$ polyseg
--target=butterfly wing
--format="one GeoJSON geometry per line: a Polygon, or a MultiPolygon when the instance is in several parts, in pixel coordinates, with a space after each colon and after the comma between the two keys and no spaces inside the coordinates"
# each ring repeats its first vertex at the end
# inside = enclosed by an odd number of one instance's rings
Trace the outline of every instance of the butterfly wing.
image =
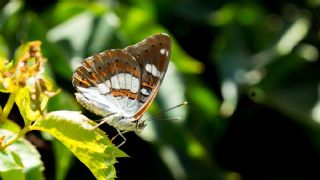
{"type": "Polygon", "coordinates": [[[144,113],[151,104],[157,93],[167,70],[171,49],[171,42],[169,36],[165,34],[156,34],[158,35],[151,36],[140,42],[134,45],[128,47],[124,50],[134,57],[135,60],[139,63],[141,71],[141,83],[140,88],[138,94],[138,98],[139,102],[143,104],[136,113],[134,117],[137,120],[141,118],[144,113]]]}
{"type": "Polygon", "coordinates": [[[87,109],[98,115],[105,116],[115,113],[123,115],[127,117],[132,117],[143,104],[137,100],[139,95],[141,74],[141,69],[138,62],[129,54],[123,50],[119,49],[115,49],[113,50],[108,50],[85,59],[81,66],[76,69],[73,76],[73,84],[78,92],[75,94],[79,103],[87,109]]]}

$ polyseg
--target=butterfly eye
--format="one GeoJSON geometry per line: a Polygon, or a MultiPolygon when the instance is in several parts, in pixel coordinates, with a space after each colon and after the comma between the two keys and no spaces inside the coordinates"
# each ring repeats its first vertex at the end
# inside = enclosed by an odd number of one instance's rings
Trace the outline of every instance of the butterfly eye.
{"type": "Polygon", "coordinates": [[[141,130],[147,125],[143,122],[145,121],[138,120],[136,124],[136,129],[141,130]]]}
{"type": "Polygon", "coordinates": [[[137,124],[135,124],[136,128],[138,128],[140,123],[139,124],[139,120],[137,121],[133,121],[137,124]]]}

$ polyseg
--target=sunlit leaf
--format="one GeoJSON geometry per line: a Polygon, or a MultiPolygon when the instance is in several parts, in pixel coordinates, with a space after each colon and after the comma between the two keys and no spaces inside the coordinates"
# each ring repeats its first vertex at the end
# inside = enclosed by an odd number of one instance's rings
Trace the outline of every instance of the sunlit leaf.
{"type": "MultiPolygon", "coordinates": [[[[6,129],[11,131],[15,133],[18,133],[20,130],[21,129],[20,126],[13,121],[9,120],[7,120],[3,123],[0,123],[0,129],[6,129]]],[[[2,113],[0,110],[0,114],[2,113]]]]}
{"type": "MultiPolygon", "coordinates": [[[[17,162],[16,161],[13,152],[7,150],[4,150],[0,151],[0,157],[1,161],[0,166],[0,172],[2,177],[3,173],[7,173],[7,175],[10,175],[12,170],[20,171],[21,174],[22,172],[22,165],[17,162]]],[[[3,131],[2,129],[1,131],[3,131]]],[[[16,173],[18,173],[17,171],[16,173]]]]}
{"type": "Polygon", "coordinates": [[[126,157],[127,155],[123,152],[116,148],[110,141],[107,137],[104,132],[98,129],[92,130],[94,124],[84,116],[77,112],[71,111],[53,111],[55,112],[48,113],[45,118],[37,121],[33,124],[32,129],[44,131],[54,136],[60,141],[81,161],[87,166],[97,179],[115,178],[116,174],[113,164],[116,163],[116,157],[126,157]]]}
{"type": "Polygon", "coordinates": [[[26,88],[21,88],[17,94],[16,100],[15,101],[19,109],[22,116],[26,122],[29,121],[34,121],[40,116],[40,112],[37,110],[33,110],[31,106],[32,106],[30,97],[29,88],[25,87],[26,88]]]}
{"type": "MultiPolygon", "coordinates": [[[[26,140],[22,138],[16,141],[16,142],[9,146],[3,151],[1,151],[2,155],[6,155],[6,157],[4,158],[0,157],[1,161],[4,160],[2,159],[7,160],[7,165],[10,164],[10,166],[6,166],[6,170],[13,173],[17,173],[15,174],[5,174],[4,176],[12,178],[13,177],[18,177],[24,179],[24,175],[26,179],[28,179],[41,180],[43,176],[42,171],[43,173],[44,168],[43,164],[40,158],[40,154],[38,152],[35,147],[26,140]],[[7,156],[11,153],[11,161],[8,162],[8,161],[10,157],[7,156]],[[21,170],[22,172],[19,171],[21,170]]],[[[6,130],[0,129],[0,134],[5,136],[6,139],[9,139],[16,134],[6,130]]],[[[3,163],[0,163],[0,167],[1,165],[3,163]]]]}

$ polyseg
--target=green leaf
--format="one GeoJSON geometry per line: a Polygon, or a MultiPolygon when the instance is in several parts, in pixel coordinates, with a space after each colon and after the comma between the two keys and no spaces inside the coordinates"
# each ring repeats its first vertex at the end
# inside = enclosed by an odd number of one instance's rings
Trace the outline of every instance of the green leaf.
{"type": "Polygon", "coordinates": [[[91,121],[84,116],[78,112],[72,111],[55,111],[50,113],[49,113],[42,119],[38,120],[33,124],[32,129],[44,131],[54,136],[60,141],[82,162],[86,165],[97,179],[110,179],[115,178],[116,174],[115,170],[113,165],[116,163],[116,157],[128,157],[125,153],[115,147],[107,137],[104,132],[98,129],[92,130],[95,123],[91,121]]]}
{"type": "MultiPolygon", "coordinates": [[[[9,50],[6,42],[5,41],[5,40],[1,34],[0,37],[0,60],[2,56],[3,57],[8,57],[9,53],[9,50]]],[[[0,68],[1,70],[1,66],[0,64],[0,68]]]]}
{"type": "Polygon", "coordinates": [[[20,129],[19,125],[15,123],[16,122],[10,120],[6,120],[4,123],[0,123],[0,129],[6,129],[11,131],[15,133],[17,133],[21,130],[20,129]]]}
{"type": "Polygon", "coordinates": [[[48,31],[48,37],[49,41],[59,44],[59,47],[52,47],[51,51],[54,52],[53,56],[48,56],[51,63],[54,71],[60,75],[66,78],[70,78],[72,74],[71,64],[76,64],[81,62],[83,59],[78,57],[84,57],[85,49],[91,34],[94,22],[94,16],[92,13],[85,11],[64,22],[53,28],[48,31]],[[74,33],[74,29],[78,29],[80,34],[83,34],[79,37],[74,33]],[[66,52],[70,53],[69,56],[65,56],[66,52]],[[55,61],[56,58],[59,58],[59,61],[55,61]],[[65,66],[60,66],[62,62],[65,66]]]}
{"type": "Polygon", "coordinates": [[[31,107],[31,101],[29,91],[30,90],[26,87],[23,88],[18,91],[15,101],[23,118],[25,121],[25,122],[29,121],[33,121],[37,119],[40,115],[40,112],[36,110],[35,112],[31,107]]]}
{"type": "MultiPolygon", "coordinates": [[[[7,163],[0,163],[0,168],[1,174],[3,179],[7,178],[10,179],[24,179],[41,180],[43,176],[42,172],[43,172],[44,168],[43,164],[40,158],[40,155],[34,146],[26,140],[20,137],[16,142],[9,146],[3,151],[0,151],[0,157],[1,161],[7,163]]],[[[11,132],[6,130],[0,129],[0,134],[5,136],[6,140],[12,138],[15,134],[11,132]]]]}
{"type": "Polygon", "coordinates": [[[52,142],[55,159],[55,180],[62,180],[66,179],[66,176],[70,168],[72,167],[74,158],[72,157],[74,157],[70,151],[62,143],[56,139],[54,139],[50,142],[52,142]]]}
{"type": "MultiPolygon", "coordinates": [[[[2,150],[1,152],[0,150],[0,157],[1,161],[0,166],[0,172],[3,173],[12,170],[22,170],[22,166],[18,163],[16,161],[14,155],[11,151],[6,150],[2,150]]],[[[0,132],[2,131],[4,130],[0,130],[0,132]]]]}
{"type": "Polygon", "coordinates": [[[188,87],[188,94],[192,100],[192,105],[195,105],[195,107],[199,108],[196,112],[200,113],[202,116],[203,117],[208,117],[208,118],[216,116],[219,114],[220,103],[218,99],[215,94],[208,90],[208,88],[203,85],[198,79],[197,81],[199,82],[193,82],[193,86],[188,87]]]}
{"type": "Polygon", "coordinates": [[[0,176],[2,180],[11,180],[15,179],[20,180],[25,180],[26,178],[24,174],[23,173],[22,169],[14,169],[1,173],[0,172],[1,176],[0,176]]]}
{"type": "Polygon", "coordinates": [[[187,73],[195,73],[199,74],[199,73],[203,72],[204,67],[202,63],[188,55],[179,45],[178,42],[174,41],[173,42],[172,54],[171,58],[176,65],[179,70],[179,71],[187,73]]]}
{"type": "Polygon", "coordinates": [[[53,12],[49,14],[50,21],[52,18],[52,21],[56,24],[60,24],[85,11],[90,11],[90,12],[95,14],[99,14],[103,13],[108,10],[111,3],[112,2],[106,1],[102,2],[86,3],[79,3],[79,1],[59,1],[61,2],[54,6],[53,12]]]}

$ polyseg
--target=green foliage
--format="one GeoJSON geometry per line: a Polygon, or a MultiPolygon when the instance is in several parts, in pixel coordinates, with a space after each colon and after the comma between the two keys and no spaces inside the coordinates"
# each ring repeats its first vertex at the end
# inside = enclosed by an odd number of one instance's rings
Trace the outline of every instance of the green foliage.
{"type": "MultiPolygon", "coordinates": [[[[44,167],[42,162],[40,158],[40,155],[34,146],[29,142],[23,138],[20,138],[11,145],[5,149],[0,150],[0,158],[2,162],[0,165],[0,172],[1,178],[5,180],[14,179],[33,179],[38,180],[42,179],[44,167]]],[[[17,135],[9,131],[1,129],[0,132],[2,136],[9,139],[17,135]]],[[[4,139],[4,143],[5,141],[7,139],[4,139]]]]}
{"type": "MultiPolygon", "coordinates": [[[[5,162],[6,166],[0,166],[0,174],[3,179],[29,179],[25,170],[21,166],[23,158],[17,151],[9,151],[9,148],[32,133],[41,131],[40,139],[45,142],[46,147],[52,147],[55,169],[45,169],[55,177],[44,177],[48,179],[85,179],[95,176],[97,178],[113,178],[117,176],[121,179],[137,178],[144,179],[225,179],[229,180],[248,179],[317,179],[309,177],[316,174],[320,155],[320,150],[319,52],[320,46],[319,39],[319,4],[316,0],[302,1],[282,1],[272,2],[255,0],[246,2],[229,1],[165,0],[160,1],[142,0],[112,1],[77,1],[66,0],[48,1],[38,4],[20,0],[0,2],[0,149],[0,162],[5,162]],[[73,71],[85,58],[95,53],[114,48],[122,48],[139,41],[152,34],[162,32],[169,34],[173,42],[170,65],[156,100],[151,106],[145,118],[151,120],[142,133],[138,135],[143,141],[127,135],[127,142],[123,148],[132,157],[124,160],[115,158],[127,156],[112,144],[104,133],[90,129],[94,123],[78,112],[82,109],[74,98],[71,80],[73,71]],[[73,155],[88,167],[88,172],[81,171],[79,176],[77,161],[73,159],[73,155]],[[188,105],[159,115],[162,111],[188,100],[188,105]],[[29,51],[31,46],[45,55],[46,59],[29,51]],[[113,164],[120,160],[116,171],[113,164]],[[40,40],[42,44],[42,50],[37,49],[40,40]],[[7,131],[12,134],[2,136],[7,131]],[[163,119],[175,119],[169,121],[163,119]]],[[[106,134],[111,134],[107,128],[106,134]]]]}
{"type": "Polygon", "coordinates": [[[25,123],[31,122],[36,120],[41,116],[40,111],[33,111],[31,107],[31,100],[28,88],[21,88],[17,94],[15,100],[16,103],[19,108],[21,114],[24,119],[25,123]]]}
{"type": "MultiPolygon", "coordinates": [[[[42,179],[44,166],[40,159],[40,155],[33,145],[24,139],[26,133],[33,130],[37,130],[48,133],[56,138],[61,142],[81,161],[86,165],[97,179],[113,179],[116,175],[115,170],[113,166],[117,157],[127,157],[127,155],[115,147],[110,141],[103,131],[93,128],[95,123],[75,111],[54,111],[47,114],[46,107],[49,99],[58,93],[58,91],[53,91],[51,81],[43,75],[45,59],[41,56],[40,43],[39,41],[25,43],[17,50],[22,54],[18,54],[12,64],[3,58],[0,75],[0,81],[2,85],[1,92],[8,93],[9,97],[0,115],[1,121],[0,138],[0,158],[3,163],[0,164],[0,175],[2,179],[42,179]],[[18,106],[19,111],[24,121],[24,126],[22,129],[11,120],[7,118],[12,110],[14,103],[18,106]]],[[[56,177],[61,179],[65,174],[58,173],[56,177]]],[[[61,96],[67,97],[63,93],[61,96]]],[[[63,168],[68,170],[68,167],[63,168]]]]}
{"type": "Polygon", "coordinates": [[[56,138],[61,142],[81,161],[90,169],[97,179],[112,179],[116,174],[113,165],[116,161],[116,157],[127,157],[127,155],[121,151],[115,148],[113,144],[109,141],[104,132],[98,129],[97,130],[93,129],[94,125],[89,119],[77,112],[67,111],[56,111],[48,113],[43,119],[37,121],[32,125],[31,130],[40,130],[46,132],[50,134],[56,138]]]}

